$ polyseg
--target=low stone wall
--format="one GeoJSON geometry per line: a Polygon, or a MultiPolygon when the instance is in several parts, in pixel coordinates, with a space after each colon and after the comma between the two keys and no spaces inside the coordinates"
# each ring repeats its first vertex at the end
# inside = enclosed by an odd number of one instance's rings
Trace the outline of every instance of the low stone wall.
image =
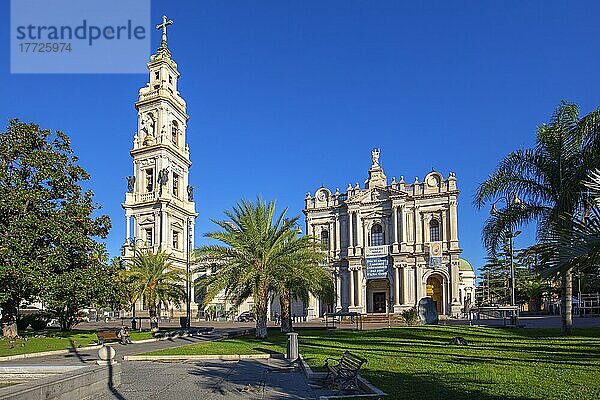
{"type": "Polygon", "coordinates": [[[12,386],[0,389],[0,399],[5,400],[29,400],[33,399],[60,400],[82,399],[104,390],[118,387],[121,382],[121,364],[104,366],[94,366],[84,367],[73,371],[51,376],[12,386]]]}

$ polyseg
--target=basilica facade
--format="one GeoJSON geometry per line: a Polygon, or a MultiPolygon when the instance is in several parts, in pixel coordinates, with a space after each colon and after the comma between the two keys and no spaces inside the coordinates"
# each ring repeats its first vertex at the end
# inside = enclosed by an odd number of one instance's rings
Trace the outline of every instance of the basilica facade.
{"type": "Polygon", "coordinates": [[[380,149],[373,149],[367,180],[362,188],[358,183],[348,186],[345,193],[324,187],[318,188],[314,196],[308,193],[305,198],[306,232],[321,241],[327,252],[329,261],[325,267],[332,273],[336,287],[336,305],[325,305],[315,296],[310,299],[306,312],[309,318],[319,317],[328,311],[343,311],[365,313],[399,313],[418,304],[422,298],[428,297],[433,300],[440,315],[459,316],[466,304],[474,300],[474,270],[468,262],[460,258],[461,250],[459,246],[457,204],[459,193],[456,176],[452,172],[446,177],[433,170],[420,182],[418,177],[411,183],[393,178],[389,184],[380,162],[380,149]]]}

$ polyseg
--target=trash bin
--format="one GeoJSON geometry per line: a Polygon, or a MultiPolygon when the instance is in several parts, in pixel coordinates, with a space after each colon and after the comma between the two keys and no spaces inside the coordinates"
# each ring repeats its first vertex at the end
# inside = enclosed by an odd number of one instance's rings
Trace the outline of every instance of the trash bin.
{"type": "Polygon", "coordinates": [[[290,333],[287,333],[286,336],[287,341],[286,344],[286,359],[291,360],[289,361],[294,361],[298,359],[298,334],[294,332],[290,333]]]}
{"type": "Polygon", "coordinates": [[[137,322],[134,317],[133,319],[132,317],[131,324],[131,329],[133,330],[137,329],[137,322]]]}
{"type": "Polygon", "coordinates": [[[187,318],[188,317],[180,317],[179,319],[180,323],[180,327],[185,329],[186,328],[188,327],[187,318]]]}

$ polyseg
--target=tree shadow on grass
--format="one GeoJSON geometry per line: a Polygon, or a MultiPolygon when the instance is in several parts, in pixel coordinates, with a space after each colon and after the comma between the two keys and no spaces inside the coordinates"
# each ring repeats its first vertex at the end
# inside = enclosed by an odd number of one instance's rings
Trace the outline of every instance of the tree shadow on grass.
{"type": "Polygon", "coordinates": [[[276,354],[278,355],[283,354],[274,349],[270,349],[261,347],[254,347],[253,350],[266,354],[276,354]]]}
{"type": "Polygon", "coordinates": [[[468,385],[468,390],[457,386],[452,386],[452,381],[443,381],[441,377],[428,373],[422,373],[414,374],[376,370],[371,370],[360,374],[367,380],[388,394],[388,399],[408,400],[408,399],[431,400],[526,400],[534,399],[532,397],[520,396],[513,396],[504,394],[498,395],[489,393],[489,389],[485,389],[492,383],[487,377],[474,375],[470,377],[464,375],[460,375],[461,383],[468,385]]]}

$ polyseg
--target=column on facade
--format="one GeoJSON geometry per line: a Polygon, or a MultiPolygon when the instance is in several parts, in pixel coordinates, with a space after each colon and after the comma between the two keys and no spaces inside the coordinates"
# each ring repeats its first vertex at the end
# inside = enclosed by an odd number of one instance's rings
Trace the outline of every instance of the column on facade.
{"type": "Polygon", "coordinates": [[[357,220],[357,224],[356,222],[357,228],[356,226],[357,236],[357,243],[358,247],[363,247],[362,222],[360,214],[360,212],[356,212],[357,220]]]}
{"type": "Polygon", "coordinates": [[[398,244],[398,208],[399,207],[395,206],[392,208],[393,212],[393,228],[394,240],[393,242],[394,244],[398,244]]]}
{"type": "Polygon", "coordinates": [[[350,277],[350,307],[355,307],[355,272],[353,267],[349,267],[348,269],[350,277]]]}
{"type": "Polygon", "coordinates": [[[457,202],[455,199],[450,201],[450,238],[451,242],[455,243],[457,247],[458,238],[457,227],[457,202]]]}
{"type": "Polygon", "coordinates": [[[417,265],[415,268],[415,301],[418,302],[423,296],[423,284],[422,277],[423,269],[421,265],[417,265]]]}
{"type": "Polygon", "coordinates": [[[408,223],[408,215],[405,209],[405,207],[402,207],[401,216],[403,223],[403,228],[401,233],[402,235],[402,242],[405,243],[408,241],[408,230],[410,227],[408,223]]]}
{"type": "Polygon", "coordinates": [[[401,285],[399,268],[395,266],[394,270],[395,270],[394,284],[395,282],[395,305],[400,305],[400,293],[401,285]]]}
{"type": "MultiPolygon", "coordinates": [[[[364,275],[363,277],[364,272],[363,268],[359,266],[357,272],[358,277],[357,278],[358,282],[357,287],[358,285],[358,306],[361,307],[365,307],[365,302],[364,293],[366,289],[366,288],[363,283],[364,281],[364,275]]],[[[363,312],[366,311],[363,308],[363,312]]]]}
{"type": "Polygon", "coordinates": [[[131,216],[127,214],[126,217],[126,241],[129,241],[131,237],[131,216]]]}
{"type": "Polygon", "coordinates": [[[339,216],[340,215],[336,215],[335,220],[335,229],[336,251],[337,255],[339,255],[341,251],[341,228],[340,230],[341,224],[339,216]]]}
{"type": "Polygon", "coordinates": [[[342,309],[342,291],[341,293],[342,288],[341,273],[341,269],[339,266],[337,270],[336,283],[337,286],[336,291],[337,296],[336,303],[336,311],[338,311],[342,309]]]}
{"type": "Polygon", "coordinates": [[[330,256],[333,253],[334,249],[334,243],[335,239],[334,234],[334,223],[331,221],[328,222],[329,238],[328,248],[330,256]]]}
{"type": "Polygon", "coordinates": [[[352,248],[354,246],[353,229],[353,221],[352,223],[353,217],[353,212],[348,212],[348,235],[349,241],[348,240],[349,245],[349,248],[352,248]]]}
{"type": "Polygon", "coordinates": [[[446,218],[447,212],[448,211],[444,210],[441,213],[441,226],[440,239],[445,243],[449,242],[448,228],[447,225],[447,216],[446,218]]]}
{"type": "Polygon", "coordinates": [[[422,240],[422,221],[420,217],[420,211],[418,206],[417,205],[414,209],[414,215],[415,237],[415,244],[424,242],[422,240]]]}
{"type": "Polygon", "coordinates": [[[409,273],[408,268],[409,267],[405,266],[402,269],[402,280],[403,284],[402,297],[402,304],[405,305],[410,302],[409,301],[409,296],[410,286],[411,282],[409,278],[409,273]]]}

